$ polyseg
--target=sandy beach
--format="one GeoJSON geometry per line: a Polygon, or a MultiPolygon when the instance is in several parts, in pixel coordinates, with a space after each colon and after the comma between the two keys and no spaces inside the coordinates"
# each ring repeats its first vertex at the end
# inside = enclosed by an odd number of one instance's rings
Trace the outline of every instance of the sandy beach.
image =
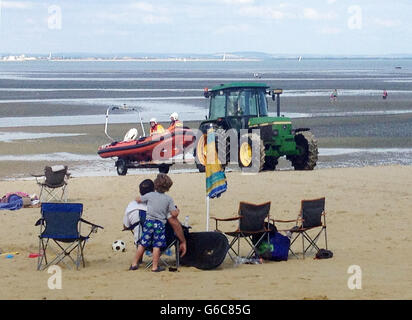
{"type": "MultiPolygon", "coordinates": [[[[212,216],[229,217],[235,215],[240,200],[258,203],[272,201],[271,216],[277,219],[292,219],[296,217],[302,199],[326,197],[328,241],[329,248],[334,252],[334,258],[327,260],[314,260],[312,256],[299,260],[292,257],[286,262],[266,262],[261,265],[242,265],[235,267],[228,256],[218,270],[204,271],[191,267],[181,267],[177,273],[165,272],[156,275],[143,269],[132,272],[127,271],[134,251],[131,233],[121,232],[124,207],[136,196],[139,182],[145,178],[155,178],[154,174],[149,176],[101,177],[84,177],[74,178],[69,181],[69,201],[84,203],[84,218],[106,227],[92,237],[85,250],[86,268],[79,271],[69,270],[63,266],[62,290],[49,290],[47,284],[50,275],[45,271],[36,271],[36,260],[27,257],[38,249],[38,228],[33,225],[40,216],[40,209],[34,208],[11,211],[0,211],[0,247],[3,252],[16,251],[20,253],[10,260],[0,256],[0,271],[2,275],[0,299],[230,299],[411,299],[412,271],[411,233],[412,219],[410,212],[412,200],[412,166],[385,166],[379,167],[323,169],[310,172],[282,171],[261,173],[257,175],[243,175],[239,172],[227,173],[229,189],[221,198],[211,202],[212,216]],[[348,268],[353,265],[361,266],[362,273],[362,290],[350,290],[347,285],[349,277],[348,268]],[[123,253],[112,252],[111,245],[116,238],[126,241],[127,251],[123,253]]],[[[181,221],[187,214],[193,232],[205,231],[205,190],[203,173],[171,174],[174,184],[170,193],[181,210],[181,221]]],[[[0,181],[0,194],[15,191],[39,193],[35,181],[0,181]]],[[[229,224],[224,229],[230,232],[234,226],[229,224]]]]}

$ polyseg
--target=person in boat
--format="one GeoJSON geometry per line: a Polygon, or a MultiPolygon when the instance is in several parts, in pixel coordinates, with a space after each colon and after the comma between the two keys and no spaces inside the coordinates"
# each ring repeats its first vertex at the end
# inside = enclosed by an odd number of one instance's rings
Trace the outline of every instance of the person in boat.
{"type": "Polygon", "coordinates": [[[388,97],[388,93],[386,89],[383,91],[383,97],[382,95],[383,100],[386,100],[388,97]]]}
{"type": "Polygon", "coordinates": [[[184,256],[186,252],[186,242],[182,228],[177,218],[181,211],[176,207],[172,198],[165,194],[171,187],[174,184],[170,177],[165,174],[159,174],[152,185],[146,181],[147,185],[146,189],[142,190],[144,194],[137,198],[135,202],[139,205],[146,205],[146,218],[143,227],[143,233],[139,240],[137,251],[129,270],[137,270],[146,248],[153,247],[153,257],[152,272],[165,271],[159,265],[160,249],[166,246],[165,231],[166,220],[170,223],[180,241],[180,257],[184,256]]]}
{"type": "Polygon", "coordinates": [[[165,132],[165,131],[164,127],[160,124],[158,124],[156,118],[151,118],[149,122],[150,122],[150,135],[159,134],[161,134],[165,132]]]}
{"type": "Polygon", "coordinates": [[[183,123],[178,119],[178,114],[177,112],[173,112],[170,116],[170,120],[171,120],[168,130],[172,130],[178,127],[183,127],[183,123]]]}

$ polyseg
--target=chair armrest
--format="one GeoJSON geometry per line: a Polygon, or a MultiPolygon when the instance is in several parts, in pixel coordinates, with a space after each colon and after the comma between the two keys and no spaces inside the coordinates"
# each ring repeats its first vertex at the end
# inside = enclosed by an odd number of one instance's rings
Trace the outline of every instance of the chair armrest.
{"type": "Polygon", "coordinates": [[[272,222],[277,223],[275,222],[284,223],[290,223],[302,221],[304,220],[300,218],[297,219],[291,220],[280,220],[270,219],[272,222]]]}
{"type": "Polygon", "coordinates": [[[233,221],[238,220],[242,218],[242,216],[237,216],[239,217],[227,218],[224,219],[220,218],[212,217],[209,219],[214,219],[216,221],[233,221]]]}
{"type": "Polygon", "coordinates": [[[103,227],[92,223],[88,221],[83,219],[82,217],[80,220],[80,221],[89,225],[90,225],[95,228],[99,228],[104,229],[103,227]]]}
{"type": "Polygon", "coordinates": [[[41,218],[37,220],[35,224],[35,226],[44,225],[44,220],[45,219],[41,218]]]}

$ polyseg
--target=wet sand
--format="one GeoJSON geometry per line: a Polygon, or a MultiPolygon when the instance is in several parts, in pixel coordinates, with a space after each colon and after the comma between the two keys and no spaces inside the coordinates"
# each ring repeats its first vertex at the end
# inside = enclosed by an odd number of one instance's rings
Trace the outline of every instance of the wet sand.
{"type": "MultiPolygon", "coordinates": [[[[337,103],[331,103],[328,97],[292,97],[282,96],[281,101],[281,108],[282,112],[312,114],[310,113],[363,112],[403,110],[412,110],[412,96],[404,95],[391,97],[385,102],[378,93],[376,96],[370,96],[366,97],[358,96],[340,96],[337,103]]],[[[88,115],[102,115],[104,120],[104,115],[108,106],[112,105],[116,105],[120,106],[124,103],[130,101],[123,95],[123,100],[115,100],[108,98],[107,102],[63,102],[22,102],[24,101],[15,102],[1,103],[2,113],[2,117],[53,116],[88,115]]],[[[186,115],[183,115],[187,120],[200,120],[207,114],[209,105],[209,100],[202,98],[202,92],[197,93],[190,93],[190,96],[198,96],[198,99],[189,100],[185,99],[179,100],[172,100],[168,102],[176,102],[187,106],[187,110],[192,112],[194,107],[197,108],[195,113],[188,119],[186,115]]],[[[141,101],[137,100],[127,104],[134,107],[138,105],[142,107],[143,116],[150,111],[150,106],[146,106],[148,101],[141,101]]],[[[276,104],[270,101],[269,104],[269,111],[276,112],[276,104]]],[[[163,100],[152,100],[149,104],[164,104],[163,100]]],[[[66,93],[62,97],[70,99],[70,95],[66,93]]],[[[97,97],[101,98],[101,94],[97,97]]]]}
{"type": "MultiPolygon", "coordinates": [[[[0,180],[15,177],[30,177],[31,173],[41,173],[45,165],[56,164],[66,164],[70,167],[77,166],[84,166],[84,171],[87,175],[87,167],[94,169],[89,161],[73,160],[65,160],[56,161],[51,155],[48,160],[46,155],[58,153],[78,155],[87,157],[91,161],[99,161],[100,157],[96,154],[98,147],[109,142],[108,138],[104,135],[104,125],[78,125],[73,126],[22,127],[10,128],[0,128],[0,132],[51,133],[82,134],[78,136],[44,138],[40,139],[16,140],[12,142],[0,142],[0,156],[24,157],[8,161],[0,161],[0,180]],[[42,155],[43,161],[36,160],[37,155],[42,155]]],[[[402,115],[389,115],[381,116],[298,118],[292,120],[294,127],[309,127],[318,139],[319,148],[412,148],[412,113],[402,115]]],[[[115,138],[122,138],[131,127],[136,127],[141,131],[139,124],[114,124],[109,126],[109,134],[115,138]]],[[[199,127],[199,121],[189,121],[184,124],[194,129],[199,127]]],[[[194,165],[176,167],[194,170],[194,165]]],[[[333,166],[334,158],[324,159],[333,166]]],[[[284,161],[283,168],[291,167],[289,163],[284,161]]],[[[108,159],[109,167],[115,162],[108,159]]],[[[145,131],[148,132],[148,126],[145,124],[145,131]]],[[[162,123],[165,127],[169,124],[162,123]]]]}

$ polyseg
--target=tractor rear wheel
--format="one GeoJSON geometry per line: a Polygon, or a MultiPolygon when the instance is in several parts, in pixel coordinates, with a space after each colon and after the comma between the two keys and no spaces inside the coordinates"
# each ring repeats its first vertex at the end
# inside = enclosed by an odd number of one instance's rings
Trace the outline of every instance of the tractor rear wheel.
{"type": "MultiPolygon", "coordinates": [[[[216,151],[223,170],[224,170],[228,163],[229,159],[228,145],[226,141],[226,133],[224,129],[217,129],[215,132],[215,145],[218,149],[216,151]]],[[[207,159],[207,134],[203,134],[203,135],[199,137],[194,153],[196,164],[197,169],[201,172],[205,172],[205,168],[207,159]]]]}
{"type": "Polygon", "coordinates": [[[312,133],[308,131],[304,131],[296,134],[295,137],[295,141],[297,146],[301,151],[301,155],[297,156],[293,156],[286,158],[292,162],[292,166],[297,170],[313,170],[316,165],[318,158],[318,150],[317,141],[312,133]]]}
{"type": "Polygon", "coordinates": [[[240,140],[239,151],[239,166],[242,168],[248,168],[252,167],[256,168],[259,172],[263,170],[265,162],[265,148],[263,140],[257,135],[253,133],[249,133],[243,135],[240,140]],[[259,143],[258,151],[255,155],[252,151],[252,143],[259,143]]]}
{"type": "Polygon", "coordinates": [[[207,136],[208,135],[204,134],[198,138],[196,147],[194,151],[195,161],[196,166],[200,173],[201,172],[205,172],[206,156],[207,156],[206,151],[207,136]]]}
{"type": "Polygon", "coordinates": [[[216,143],[218,155],[218,158],[222,166],[223,170],[224,170],[227,165],[229,164],[230,160],[230,142],[228,141],[228,137],[226,131],[221,128],[216,130],[216,143]]]}

